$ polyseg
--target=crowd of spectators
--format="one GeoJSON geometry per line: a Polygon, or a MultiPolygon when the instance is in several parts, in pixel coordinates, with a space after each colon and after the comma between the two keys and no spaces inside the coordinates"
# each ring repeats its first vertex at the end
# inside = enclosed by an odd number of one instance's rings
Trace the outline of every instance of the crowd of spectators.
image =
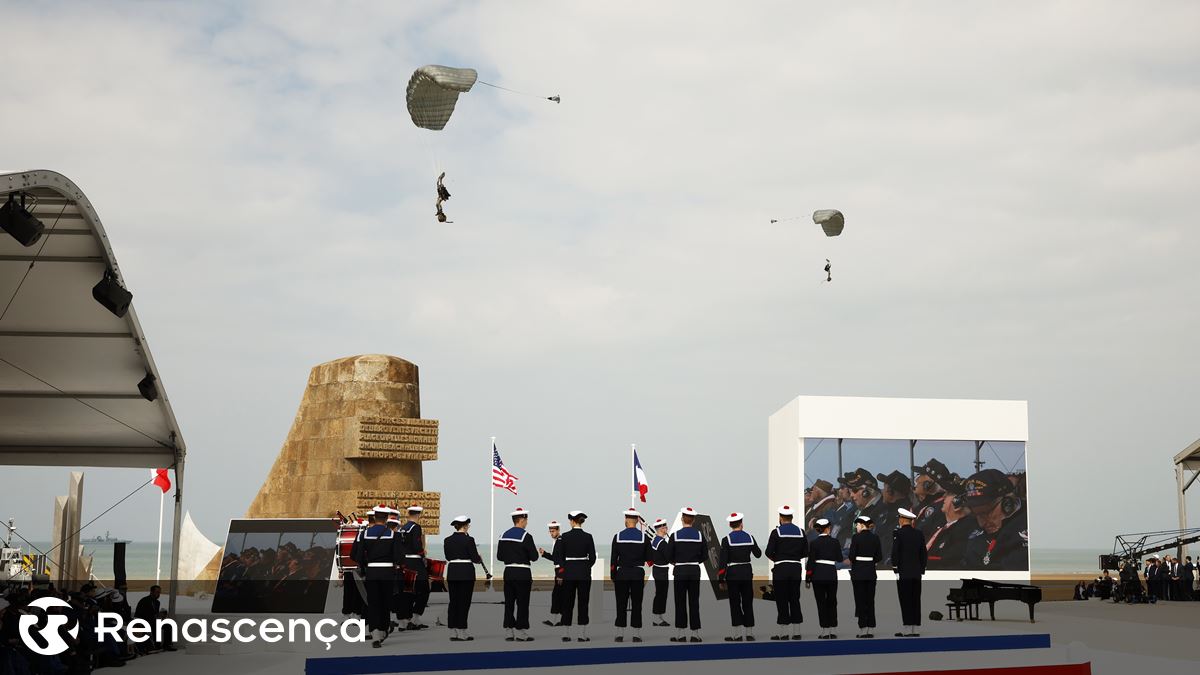
{"type": "Polygon", "coordinates": [[[128,592],[124,585],[103,590],[90,583],[73,592],[64,592],[51,585],[43,589],[17,588],[0,596],[0,675],[55,675],[87,673],[100,668],[122,667],[131,659],[161,651],[175,651],[170,641],[161,644],[151,641],[139,643],[107,636],[98,641],[94,630],[99,612],[112,612],[120,615],[127,626],[132,618],[144,619],[152,626],[165,615],[159,604],[160,588],[156,586],[132,608],[128,601],[128,592]],[[44,597],[54,597],[66,602],[68,607],[49,610],[47,614],[67,615],[68,626],[78,625],[74,639],[66,634],[68,649],[64,653],[50,656],[38,655],[24,643],[19,629],[20,617],[39,611],[30,607],[30,603],[44,597]]]}
{"type": "Polygon", "coordinates": [[[1156,603],[1160,601],[1189,601],[1200,600],[1200,593],[1196,588],[1196,568],[1190,555],[1182,561],[1167,554],[1160,559],[1154,556],[1147,559],[1140,573],[1135,562],[1129,561],[1122,562],[1114,578],[1108,569],[1091,582],[1079,581],[1074,590],[1074,600],[1098,599],[1129,603],[1156,603]]]}

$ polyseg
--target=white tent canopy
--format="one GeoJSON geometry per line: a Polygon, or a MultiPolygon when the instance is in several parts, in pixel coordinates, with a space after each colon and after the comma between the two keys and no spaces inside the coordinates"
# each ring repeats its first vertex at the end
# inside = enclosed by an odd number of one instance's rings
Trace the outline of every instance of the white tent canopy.
{"type": "Polygon", "coordinates": [[[1175,456],[1174,460],[1177,483],[1177,493],[1179,516],[1179,528],[1183,530],[1188,529],[1188,521],[1186,505],[1186,492],[1200,477],[1200,438],[1175,456]]]}
{"type": "Polygon", "coordinates": [[[119,267],[94,207],[73,182],[54,171],[0,171],[0,205],[13,195],[46,227],[40,240],[27,247],[0,230],[0,465],[174,468],[176,509],[171,570],[177,569],[182,482],[186,448],[133,306],[120,319],[92,298],[92,289],[109,269],[124,286],[119,267]],[[138,382],[152,374],[158,398],[150,402],[139,393],[138,382]]]}

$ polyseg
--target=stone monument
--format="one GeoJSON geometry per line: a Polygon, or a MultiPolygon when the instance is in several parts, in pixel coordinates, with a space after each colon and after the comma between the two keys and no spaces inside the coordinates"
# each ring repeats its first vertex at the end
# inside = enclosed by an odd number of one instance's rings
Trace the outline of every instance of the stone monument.
{"type": "Polygon", "coordinates": [[[417,502],[425,509],[419,522],[426,534],[439,534],[440,493],[423,491],[422,462],[438,459],[438,421],[421,419],[418,366],[399,358],[385,355],[360,355],[327,362],[312,369],[296,418],[268,476],[246,514],[246,518],[296,518],[333,517],[337,512],[361,514],[380,503],[404,506],[417,502]]]}

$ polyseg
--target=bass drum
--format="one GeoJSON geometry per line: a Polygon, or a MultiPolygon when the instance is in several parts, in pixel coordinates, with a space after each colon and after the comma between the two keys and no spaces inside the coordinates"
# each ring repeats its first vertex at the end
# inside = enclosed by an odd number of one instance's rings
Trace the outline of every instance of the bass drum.
{"type": "Polygon", "coordinates": [[[339,526],[337,537],[337,544],[336,565],[339,572],[344,574],[347,569],[353,570],[357,567],[355,561],[351,558],[353,546],[366,523],[344,523],[339,526]]]}

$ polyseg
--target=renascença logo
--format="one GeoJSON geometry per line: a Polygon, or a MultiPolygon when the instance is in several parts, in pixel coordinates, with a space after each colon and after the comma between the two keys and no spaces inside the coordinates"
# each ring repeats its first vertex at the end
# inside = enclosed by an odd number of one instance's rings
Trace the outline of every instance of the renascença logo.
{"type": "Polygon", "coordinates": [[[70,609],[70,605],[61,599],[50,597],[41,597],[29,603],[30,614],[21,615],[18,622],[18,630],[23,643],[32,651],[42,656],[51,656],[63,653],[68,649],[68,638],[73,641],[78,637],[79,628],[78,623],[68,616],[61,614],[48,614],[50,608],[61,608],[70,609]]]}
{"type": "MultiPolygon", "coordinates": [[[[350,619],[340,622],[327,618],[310,623],[307,619],[292,618],[286,621],[270,618],[257,621],[247,618],[232,620],[225,618],[192,618],[179,623],[169,618],[157,621],[154,625],[142,619],[134,619],[126,625],[122,616],[113,612],[98,612],[95,630],[97,643],[108,637],[120,641],[129,640],[134,643],[142,643],[153,639],[161,643],[168,635],[173,643],[182,637],[189,642],[227,643],[232,641],[247,644],[260,640],[267,643],[277,643],[286,638],[290,643],[318,641],[325,644],[326,651],[339,639],[346,642],[366,642],[366,623],[360,619],[350,619]]],[[[18,627],[23,643],[37,654],[51,656],[63,653],[68,649],[68,635],[72,642],[78,637],[79,624],[68,616],[46,613],[49,608],[70,608],[69,604],[57,598],[45,597],[31,602],[28,607],[34,613],[21,616],[18,627]]]]}

